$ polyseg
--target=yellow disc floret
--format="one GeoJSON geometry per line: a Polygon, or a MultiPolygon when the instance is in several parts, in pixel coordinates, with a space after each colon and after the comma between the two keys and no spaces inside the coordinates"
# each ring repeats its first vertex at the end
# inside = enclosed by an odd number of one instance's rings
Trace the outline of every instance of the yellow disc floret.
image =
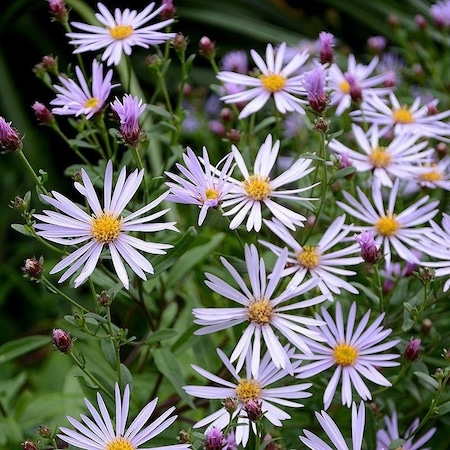
{"type": "Polygon", "coordinates": [[[255,379],[249,380],[241,379],[238,384],[236,388],[236,396],[241,403],[246,403],[251,400],[255,400],[258,399],[261,392],[261,387],[259,383],[255,379]]]}
{"type": "Polygon", "coordinates": [[[286,78],[281,75],[277,74],[272,74],[268,75],[260,75],[259,78],[261,81],[264,88],[271,93],[277,92],[283,89],[286,83],[286,78]]]}
{"type": "Polygon", "coordinates": [[[133,27],[129,25],[118,25],[107,29],[109,32],[112,38],[116,40],[121,40],[125,39],[130,36],[133,32],[133,27]]]}
{"type": "Polygon", "coordinates": [[[104,450],[135,450],[135,448],[129,440],[123,437],[118,437],[106,444],[104,450]]]}
{"type": "Polygon", "coordinates": [[[253,300],[250,304],[248,308],[248,317],[249,321],[255,323],[259,325],[264,325],[270,322],[271,318],[273,314],[273,308],[269,300],[265,298],[261,300],[253,300]]]}
{"type": "Polygon", "coordinates": [[[111,214],[106,213],[102,213],[99,217],[93,217],[91,221],[91,233],[93,238],[97,241],[103,244],[107,244],[116,240],[120,234],[122,227],[123,219],[122,217],[118,218],[111,214]]]}
{"type": "Polygon", "coordinates": [[[414,123],[416,121],[415,120],[412,113],[411,112],[406,106],[403,106],[399,109],[397,109],[393,111],[393,118],[397,123],[406,124],[414,123]]]}
{"type": "Polygon", "coordinates": [[[302,251],[301,249],[297,254],[297,259],[300,265],[308,269],[310,269],[317,266],[320,260],[320,255],[317,251],[317,247],[311,246],[304,246],[302,251]]]}
{"type": "Polygon", "coordinates": [[[339,88],[343,93],[348,94],[349,94],[351,90],[350,83],[346,80],[344,80],[339,83],[339,88]]]}
{"type": "Polygon", "coordinates": [[[420,179],[423,181],[427,181],[432,183],[434,182],[443,180],[443,173],[441,170],[435,169],[438,166],[435,164],[431,164],[430,167],[431,170],[427,172],[420,174],[420,179]]]}
{"type": "Polygon", "coordinates": [[[337,345],[334,349],[333,354],[335,364],[345,366],[353,366],[359,354],[358,350],[354,347],[345,343],[342,343],[337,345]]]}
{"type": "Polygon", "coordinates": [[[372,149],[369,157],[370,161],[374,167],[387,167],[391,163],[392,157],[390,153],[386,151],[386,147],[379,146],[379,147],[374,148],[372,149]]]}
{"type": "Polygon", "coordinates": [[[97,107],[97,106],[99,102],[98,98],[93,97],[89,99],[85,102],[85,108],[93,108],[97,107]]]}
{"type": "Polygon", "coordinates": [[[395,213],[394,215],[390,216],[389,215],[382,217],[375,223],[375,227],[379,234],[386,236],[391,236],[395,235],[400,226],[400,224],[396,219],[395,213]]]}
{"type": "Polygon", "coordinates": [[[252,198],[251,199],[260,201],[270,196],[271,190],[269,177],[263,177],[257,174],[255,174],[250,176],[247,180],[243,181],[243,185],[248,197],[252,198]]]}
{"type": "Polygon", "coordinates": [[[205,195],[207,200],[215,200],[219,198],[219,195],[218,191],[213,188],[209,188],[205,190],[205,195]]]}

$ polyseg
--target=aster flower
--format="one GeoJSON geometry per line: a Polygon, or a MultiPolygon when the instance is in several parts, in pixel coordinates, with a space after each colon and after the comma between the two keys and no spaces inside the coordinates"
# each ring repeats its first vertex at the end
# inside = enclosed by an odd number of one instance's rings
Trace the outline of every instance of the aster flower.
{"type": "MultiPolygon", "coordinates": [[[[338,450],[350,450],[350,449],[344,437],[338,427],[330,416],[324,410],[315,413],[317,420],[335,448],[338,450]]],[[[360,402],[359,408],[354,401],[352,404],[352,443],[351,450],[361,450],[363,441],[365,422],[365,411],[364,402],[360,402]]],[[[303,444],[313,450],[333,450],[330,446],[317,436],[307,430],[303,430],[304,436],[299,437],[303,444]]]]}
{"type": "Polygon", "coordinates": [[[186,153],[182,155],[185,166],[179,163],[175,164],[179,171],[185,178],[171,172],[164,173],[175,182],[165,182],[171,190],[166,200],[178,203],[197,205],[200,209],[198,221],[198,225],[201,226],[205,219],[208,211],[212,208],[219,208],[227,194],[234,185],[228,181],[233,169],[232,163],[233,157],[231,152],[221,160],[215,168],[210,163],[207,148],[203,146],[203,159],[197,157],[191,148],[187,147],[186,153]]]}
{"type": "Polygon", "coordinates": [[[141,135],[141,129],[138,120],[140,116],[145,110],[146,106],[140,98],[129,94],[124,94],[122,102],[116,97],[115,101],[111,103],[112,110],[119,116],[120,122],[120,131],[124,142],[132,146],[139,142],[141,135]]]}
{"type": "Polygon", "coordinates": [[[276,367],[285,368],[289,366],[288,356],[274,331],[277,331],[290,342],[304,352],[310,353],[309,347],[304,343],[303,336],[307,336],[312,339],[316,339],[321,334],[304,326],[307,325],[321,325],[322,321],[299,315],[300,310],[324,301],[328,297],[321,295],[284,305],[281,304],[306,293],[318,284],[318,280],[312,279],[291,289],[286,289],[277,295],[275,293],[287,260],[287,248],[281,252],[269,277],[267,277],[264,259],[259,257],[258,252],[255,246],[245,244],[245,261],[250,283],[250,290],[240,274],[225,258],[221,257],[222,263],[239,286],[240,291],[217,276],[206,272],[206,285],[215,292],[239,304],[236,308],[193,308],[193,314],[195,318],[194,323],[203,326],[194,333],[200,335],[207,334],[249,322],[247,326],[239,340],[230,358],[232,362],[238,359],[237,371],[241,368],[248,350],[253,341],[253,353],[252,368],[253,374],[257,371],[262,339],[265,343],[276,367]],[[290,310],[295,314],[289,314],[290,310]]]}
{"type": "Polygon", "coordinates": [[[326,69],[322,66],[318,66],[307,72],[305,72],[303,85],[306,91],[309,104],[313,111],[320,114],[328,107],[328,94],[326,91],[326,69]]]}
{"type": "MultiPolygon", "coordinates": [[[[359,256],[348,256],[358,254],[359,248],[357,243],[353,243],[345,247],[332,250],[332,248],[341,244],[352,230],[352,226],[344,226],[345,220],[344,214],[333,221],[315,245],[301,245],[291,234],[287,228],[277,221],[264,221],[269,229],[291,249],[288,253],[286,268],[282,271],[281,276],[293,276],[288,286],[297,286],[308,276],[319,281],[317,286],[323,294],[333,300],[333,294],[341,294],[341,288],[354,294],[358,294],[358,290],[343,278],[357,273],[341,267],[359,264],[364,260],[359,256]]],[[[259,240],[260,243],[270,249],[277,255],[281,254],[282,248],[268,241],[259,240]]]]}
{"type": "Polygon", "coordinates": [[[420,171],[414,174],[411,184],[417,186],[412,190],[417,191],[419,187],[429,189],[442,189],[450,191],[450,157],[448,155],[439,160],[431,160],[421,163],[419,166],[420,171]]]}
{"type": "Polygon", "coordinates": [[[7,122],[4,118],[0,116],[0,152],[18,152],[22,150],[23,145],[22,140],[16,128],[12,126],[12,122],[7,122]]]}
{"type": "Polygon", "coordinates": [[[380,126],[380,135],[384,137],[387,133],[392,132],[396,135],[406,131],[419,137],[434,138],[441,140],[448,141],[450,140],[444,137],[450,134],[448,124],[441,120],[450,116],[450,110],[440,112],[436,112],[437,105],[439,100],[435,99],[422,105],[423,100],[420,96],[416,96],[411,105],[401,103],[394,93],[390,92],[388,102],[376,95],[371,95],[367,97],[365,103],[361,106],[361,110],[357,110],[350,113],[354,121],[359,122],[366,122],[380,126]]]}
{"type": "Polygon", "coordinates": [[[221,61],[221,67],[223,71],[227,71],[236,72],[242,74],[248,74],[248,60],[246,52],[242,50],[236,50],[228,52],[224,55],[221,61]]]}
{"type": "MultiPolygon", "coordinates": [[[[67,418],[74,430],[61,426],[58,437],[67,443],[81,449],[89,450],[120,449],[130,448],[138,450],[144,444],[165,430],[176,420],[177,416],[170,416],[176,407],[170,408],[160,416],[145,426],[157,406],[157,397],[145,406],[131,424],[126,428],[127,417],[129,412],[130,396],[130,386],[126,385],[122,399],[119,385],[115,383],[115,422],[112,420],[102,396],[97,392],[98,410],[89,400],[85,399],[85,403],[93,419],[81,414],[81,421],[68,416],[67,418]]],[[[151,447],[154,450],[181,450],[189,448],[189,444],[176,444],[172,445],[151,447]]]]}
{"type": "Polygon", "coordinates": [[[77,66],[75,70],[78,80],[78,84],[72,79],[59,76],[58,78],[62,86],[58,85],[53,86],[57,93],[57,97],[49,103],[54,106],[52,109],[53,114],[62,115],[72,115],[77,116],[84,114],[88,120],[95,114],[102,110],[107,100],[112,88],[119,86],[119,84],[111,84],[113,71],[109,69],[103,78],[103,64],[93,60],[92,65],[92,90],[89,88],[87,80],[85,79],[81,69],[77,66]]]}
{"type": "Polygon", "coordinates": [[[376,55],[368,65],[357,63],[354,54],[348,55],[347,69],[344,73],[336,62],[330,66],[328,73],[328,84],[330,91],[330,105],[336,106],[336,115],[340,116],[346,110],[350,108],[353,102],[360,104],[366,100],[370,95],[382,97],[390,92],[391,88],[384,87],[380,86],[386,78],[386,74],[376,74],[371,76],[380,60],[376,55]]]}
{"type": "Polygon", "coordinates": [[[126,206],[138,189],[145,172],[136,170],[127,177],[125,166],[121,171],[113,192],[113,170],[112,161],[107,162],[104,181],[104,207],[101,206],[93,185],[87,173],[82,168],[81,173],[83,184],[76,182],[75,187],[85,198],[92,211],[91,215],[60,193],[52,191],[53,197],[45,195],[41,196],[44,201],[59,211],[46,210],[33,216],[42,222],[34,225],[38,235],[55,243],[66,245],[84,244],[70,255],[65,257],[51,270],[50,274],[57,273],[64,269],[68,269],[59,280],[60,284],[85,265],[74,281],[75,288],[83,283],[93,272],[104,248],[108,248],[113,265],[118,277],[125,288],[129,289],[129,279],[123,260],[127,263],[134,273],[146,281],[146,276],[144,272],[153,273],[153,265],[136,250],[157,254],[164,254],[166,249],[173,245],[147,242],[128,234],[132,232],[154,232],[162,230],[179,231],[174,227],[175,222],[159,223],[148,223],[165,214],[170,209],[166,209],[145,217],[138,218],[158,205],[167,197],[167,191],[149,204],[126,216],[122,215],[126,206]]]}
{"type": "Polygon", "coordinates": [[[398,423],[397,412],[393,411],[391,418],[389,416],[385,416],[384,418],[386,429],[378,430],[377,433],[377,450],[384,450],[389,449],[392,442],[401,439],[405,440],[401,445],[402,450],[430,450],[430,447],[421,447],[428,441],[429,441],[436,431],[436,428],[432,428],[421,437],[416,439],[414,435],[420,421],[417,417],[406,430],[402,438],[400,437],[398,423]]]}
{"type": "MultiPolygon", "coordinates": [[[[230,381],[192,364],[194,370],[207,379],[220,386],[184,386],[183,389],[190,395],[200,398],[223,400],[228,399],[233,399],[235,403],[235,409],[232,414],[232,419],[237,419],[237,425],[235,429],[236,444],[241,444],[245,448],[248,443],[250,428],[256,433],[256,426],[249,419],[246,407],[249,402],[259,402],[265,418],[272,424],[276,426],[282,426],[282,421],[292,417],[276,405],[298,408],[304,406],[295,400],[309,397],[313,394],[306,391],[313,383],[307,383],[288,385],[284,382],[281,386],[268,387],[272,384],[284,379],[288,374],[287,370],[276,367],[269,352],[266,352],[260,362],[258,357],[259,370],[255,376],[251,367],[254,359],[250,349],[246,354],[245,374],[241,374],[241,368],[235,367],[222,350],[217,349],[217,353],[235,381],[230,381]]],[[[208,430],[212,428],[224,429],[230,422],[230,413],[225,406],[197,422],[193,428],[208,426],[208,430]]],[[[286,345],[283,350],[289,358],[293,356],[294,350],[286,345]]],[[[299,364],[295,361],[294,368],[299,364]]]]}
{"type": "Polygon", "coordinates": [[[151,25],[143,26],[164,11],[165,4],[154,10],[155,2],[150,3],[144,10],[139,13],[135,10],[126,9],[122,10],[116,8],[113,15],[100,1],[97,5],[99,11],[94,15],[101,25],[93,25],[80,22],[71,22],[72,27],[82,31],[67,33],[70,43],[78,47],[74,50],[74,54],[105,49],[102,55],[102,60],[107,61],[107,65],[119,65],[123,53],[130,56],[133,46],[139,46],[145,48],[162,43],[175,37],[176,33],[168,33],[157,31],[173,23],[173,17],[151,25]]]}
{"type": "Polygon", "coordinates": [[[319,33],[319,57],[322,64],[332,63],[334,59],[334,55],[335,39],[334,35],[328,32],[323,31],[319,33]]]}
{"type": "Polygon", "coordinates": [[[382,186],[374,185],[372,189],[372,198],[374,206],[361,189],[357,186],[359,201],[345,191],[343,195],[347,203],[336,201],[337,205],[346,212],[367,225],[354,227],[360,231],[369,230],[373,233],[376,244],[380,249],[387,264],[392,260],[392,249],[402,260],[419,263],[419,260],[412,250],[417,247],[419,241],[429,229],[429,227],[419,227],[435,216],[438,211],[439,200],[428,202],[429,196],[424,196],[401,212],[395,212],[400,183],[397,178],[390,191],[386,207],[384,204],[382,186]]]}
{"type": "Polygon", "coordinates": [[[363,377],[380,386],[391,386],[391,382],[379,372],[379,368],[400,365],[392,360],[400,356],[396,354],[380,354],[401,342],[397,339],[382,343],[385,338],[391,334],[392,329],[385,329],[380,325],[384,318],[385,314],[380,314],[371,325],[367,327],[371,313],[370,309],[366,312],[355,329],[356,319],[356,305],[354,301],[350,308],[347,320],[344,319],[340,303],[336,302],[336,317],[335,321],[325,308],[321,308],[321,315],[316,314],[316,319],[325,321],[326,325],[319,327],[319,332],[326,341],[324,345],[316,341],[308,343],[314,355],[302,354],[296,355],[300,360],[311,361],[301,365],[296,371],[298,373],[297,377],[303,379],[311,377],[334,367],[334,372],[323,395],[324,409],[327,410],[333,399],[340,379],[342,385],[341,396],[343,405],[351,406],[353,388],[363,400],[373,399],[371,393],[364,381],[363,377]]]}
{"type": "Polygon", "coordinates": [[[266,61],[254,50],[249,51],[261,75],[257,77],[229,71],[220,71],[216,76],[221,82],[250,87],[250,89],[234,94],[226,95],[220,98],[226,103],[235,103],[248,102],[239,114],[239,118],[244,118],[262,109],[269,99],[273,98],[277,110],[283,114],[289,111],[295,111],[301,114],[305,113],[303,105],[307,102],[296,95],[304,95],[306,91],[301,87],[302,75],[290,76],[301,68],[310,55],[306,51],[301,54],[295,55],[289,63],[283,67],[284,54],[286,49],[286,43],[282,43],[277,49],[276,54],[272,45],[268,44],[266,48],[266,61]]]}
{"type": "Polygon", "coordinates": [[[243,158],[236,146],[232,147],[235,161],[244,179],[241,181],[234,179],[229,180],[235,183],[234,189],[230,192],[222,205],[225,211],[224,216],[235,216],[230,223],[230,229],[236,229],[249,214],[246,225],[247,231],[260,231],[262,224],[262,205],[266,206],[272,214],[289,228],[294,230],[296,226],[302,226],[306,218],[302,215],[291,210],[277,203],[273,199],[281,199],[299,202],[309,201],[313,199],[300,197],[296,194],[312,189],[315,185],[290,190],[276,191],[281,186],[298,181],[313,171],[315,167],[310,167],[312,159],[299,158],[283,173],[271,179],[272,173],[278,156],[280,145],[279,139],[272,144],[272,136],[269,134],[259,150],[254,163],[253,174],[250,175],[243,158]],[[225,210],[232,205],[231,209],[225,210]]]}
{"type": "Polygon", "coordinates": [[[360,126],[353,124],[352,128],[359,151],[354,150],[335,139],[331,140],[328,145],[331,150],[340,155],[345,154],[352,159],[352,165],[356,168],[358,172],[366,172],[370,171],[373,177],[373,182],[380,183],[385,186],[392,187],[394,178],[409,179],[422,171],[417,165],[426,161],[434,152],[433,148],[426,149],[428,145],[427,141],[417,142],[418,137],[409,133],[402,133],[394,137],[391,141],[386,144],[381,142],[379,134],[378,126],[373,126],[369,137],[360,126]]]}
{"type": "Polygon", "coordinates": [[[442,217],[441,226],[435,220],[430,220],[431,229],[430,232],[423,236],[418,249],[435,259],[439,259],[441,261],[424,261],[420,263],[422,266],[436,268],[434,272],[435,277],[447,277],[443,289],[444,293],[450,289],[450,215],[447,213],[443,212],[442,217]]]}

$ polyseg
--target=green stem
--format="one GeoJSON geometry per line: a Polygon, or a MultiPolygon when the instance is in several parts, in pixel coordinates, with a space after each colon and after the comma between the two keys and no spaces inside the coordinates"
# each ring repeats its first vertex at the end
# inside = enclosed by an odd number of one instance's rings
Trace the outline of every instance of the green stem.
{"type": "Polygon", "coordinates": [[[89,312],[88,310],[81,305],[66,294],[59,289],[54,285],[53,285],[47,278],[43,277],[41,279],[44,284],[50,288],[50,290],[55,292],[62,297],[71,303],[71,304],[85,313],[89,312]]]}
{"type": "Polygon", "coordinates": [[[116,367],[119,385],[122,385],[121,369],[120,364],[120,346],[117,337],[118,336],[114,334],[113,329],[111,315],[111,311],[109,306],[106,306],[107,320],[108,324],[108,328],[111,339],[113,339],[114,346],[116,358],[116,367]]]}
{"type": "Polygon", "coordinates": [[[101,390],[113,401],[115,401],[114,397],[110,392],[88,369],[86,369],[85,364],[76,357],[72,351],[71,351],[67,353],[77,365],[98,387],[101,390]]]}
{"type": "Polygon", "coordinates": [[[47,190],[43,184],[42,180],[36,173],[26,157],[22,151],[17,152],[17,153],[21,160],[24,164],[28,171],[31,175],[34,181],[39,189],[43,194],[47,195],[49,194],[47,190]]]}

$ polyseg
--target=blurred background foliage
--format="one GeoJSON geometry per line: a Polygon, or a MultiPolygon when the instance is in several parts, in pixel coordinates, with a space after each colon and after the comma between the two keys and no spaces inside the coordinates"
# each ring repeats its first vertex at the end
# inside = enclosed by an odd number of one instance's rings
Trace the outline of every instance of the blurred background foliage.
{"type": "MultiPolygon", "coordinates": [[[[10,207],[11,201],[33,188],[32,181],[22,175],[22,165],[14,154],[3,155],[0,167],[0,238],[2,243],[0,250],[0,406],[14,408],[16,419],[20,418],[20,426],[15,422],[0,424],[0,447],[7,442],[19,442],[26,438],[25,431],[31,431],[38,415],[43,421],[80,406],[80,399],[76,397],[70,361],[54,352],[50,343],[51,331],[56,325],[55,320],[64,316],[66,308],[40,285],[32,283],[22,277],[21,268],[26,258],[40,255],[43,249],[35,241],[11,229],[11,223],[20,222],[19,214],[10,207]],[[15,349],[7,346],[8,342],[19,338],[24,340],[18,352],[28,349],[25,355],[15,359],[15,349]],[[26,341],[26,336],[42,335],[43,340],[26,341]],[[51,374],[62,372],[71,375],[60,379],[51,374]],[[38,384],[40,392],[38,397],[32,397],[38,384]]],[[[421,0],[344,0],[285,1],[281,0],[174,0],[178,19],[173,28],[189,39],[187,54],[197,53],[199,39],[205,35],[217,43],[219,57],[228,51],[236,49],[263,49],[268,42],[277,43],[284,41],[294,46],[304,39],[316,39],[320,31],[330,31],[338,39],[340,47],[359,55],[365,52],[368,37],[379,35],[386,36],[389,46],[401,45],[401,33],[395,32],[389,22],[393,17],[397,17],[402,27],[413,28],[415,14],[426,14],[432,2],[421,0]]],[[[65,145],[50,129],[38,126],[31,107],[36,100],[47,104],[51,99],[49,89],[36,78],[32,68],[46,55],[57,55],[61,69],[73,62],[72,50],[59,23],[50,21],[47,2],[43,0],[13,0],[0,2],[0,115],[12,123],[24,137],[25,152],[33,166],[50,174],[47,186],[67,193],[73,181],[62,174],[65,168],[76,161],[65,145]]],[[[208,86],[213,80],[211,70],[206,60],[197,57],[192,75],[193,83],[208,86]]],[[[71,20],[81,20],[96,9],[95,1],[66,0],[71,9],[71,20]]],[[[104,1],[110,10],[114,7],[141,9],[149,3],[141,0],[104,1]]],[[[142,68],[142,84],[146,84],[144,61],[147,53],[143,50],[133,52],[133,58],[142,68]]],[[[89,342],[84,342],[85,350],[89,356],[89,342]]],[[[214,244],[220,245],[219,233],[214,244]]]]}

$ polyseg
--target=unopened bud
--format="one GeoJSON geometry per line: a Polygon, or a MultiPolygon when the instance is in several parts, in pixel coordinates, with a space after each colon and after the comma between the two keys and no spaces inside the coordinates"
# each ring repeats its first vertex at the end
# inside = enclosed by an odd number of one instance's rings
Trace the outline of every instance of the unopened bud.
{"type": "Polygon", "coordinates": [[[186,50],[188,43],[188,39],[181,33],[177,33],[175,37],[173,39],[172,44],[174,49],[179,52],[183,52],[186,50]]]}
{"type": "Polygon", "coordinates": [[[103,290],[98,296],[97,294],[97,299],[101,306],[107,306],[111,305],[112,301],[112,300],[111,296],[106,292],[108,291],[103,290]]]}
{"type": "Polygon", "coordinates": [[[199,47],[200,51],[207,59],[211,59],[215,57],[216,49],[215,45],[207,36],[203,36],[200,40],[199,43],[199,47]]]}
{"type": "Polygon", "coordinates": [[[43,124],[45,125],[49,125],[54,122],[54,117],[52,113],[44,104],[37,101],[32,105],[32,106],[35,116],[38,122],[43,124]]]}
{"type": "Polygon", "coordinates": [[[48,0],[50,13],[51,13],[54,18],[58,21],[63,24],[67,23],[68,17],[68,11],[64,1],[60,0],[48,0]]]}
{"type": "Polygon", "coordinates": [[[53,329],[52,339],[55,346],[60,352],[65,353],[69,352],[71,349],[73,345],[73,341],[71,337],[70,337],[68,333],[61,329],[53,329]]]}
{"type": "Polygon", "coordinates": [[[24,275],[30,277],[31,280],[38,280],[42,277],[43,271],[44,273],[43,264],[44,260],[42,256],[39,259],[39,260],[34,257],[25,260],[24,265],[22,268],[24,275]]]}
{"type": "Polygon", "coordinates": [[[22,450],[37,450],[38,448],[36,443],[30,440],[27,440],[21,443],[22,450]]]}
{"type": "Polygon", "coordinates": [[[404,355],[407,360],[412,362],[418,359],[420,355],[421,350],[420,349],[421,340],[417,339],[411,338],[404,352],[404,355]]]}
{"type": "Polygon", "coordinates": [[[264,415],[264,413],[262,409],[262,403],[256,400],[250,400],[245,403],[244,409],[247,413],[248,418],[253,422],[258,422],[264,415]]]}
{"type": "Polygon", "coordinates": [[[230,413],[234,412],[236,410],[237,406],[237,402],[234,398],[228,397],[230,398],[226,398],[223,402],[223,405],[226,411],[230,413]]]}
{"type": "Polygon", "coordinates": [[[19,134],[17,129],[11,126],[12,121],[8,123],[3,117],[0,117],[0,150],[2,153],[9,152],[15,153],[21,151],[23,146],[22,140],[19,134]]]}
{"type": "Polygon", "coordinates": [[[436,145],[436,149],[437,151],[440,155],[446,155],[448,152],[448,146],[446,143],[440,142],[436,145]]]}
{"type": "Polygon", "coordinates": [[[330,121],[326,120],[322,115],[315,120],[314,127],[318,132],[322,133],[326,133],[329,128],[329,122],[330,121]]]}
{"type": "Polygon", "coordinates": [[[14,200],[12,201],[11,202],[11,207],[16,210],[21,214],[26,212],[28,208],[28,206],[27,202],[23,198],[16,196],[14,200]]]}
{"type": "Polygon", "coordinates": [[[374,264],[378,263],[381,258],[381,252],[377,247],[372,234],[368,231],[363,231],[358,235],[353,236],[360,246],[361,250],[361,256],[366,263],[370,264],[374,264]]]}
{"type": "Polygon", "coordinates": [[[420,30],[424,30],[427,26],[427,22],[426,18],[422,15],[421,14],[417,14],[415,17],[415,22],[417,26],[420,30]]]}
{"type": "Polygon", "coordinates": [[[163,8],[160,14],[161,19],[164,20],[171,19],[175,17],[176,9],[173,4],[173,0],[163,0],[162,3],[163,8]]]}
{"type": "Polygon", "coordinates": [[[47,426],[45,425],[40,425],[38,428],[38,434],[44,438],[51,438],[52,434],[52,430],[47,426]]]}
{"type": "Polygon", "coordinates": [[[223,448],[224,442],[223,432],[220,429],[213,427],[210,430],[205,433],[205,437],[204,448],[206,450],[220,450],[223,448]]]}
{"type": "Polygon", "coordinates": [[[227,137],[230,142],[230,143],[235,144],[239,143],[241,138],[241,134],[239,130],[235,129],[230,129],[227,134],[227,137]]]}
{"type": "Polygon", "coordinates": [[[418,271],[418,276],[419,278],[423,284],[428,284],[434,280],[435,276],[435,269],[428,267],[420,267],[418,271]]]}
{"type": "Polygon", "coordinates": [[[188,443],[192,443],[192,437],[190,433],[184,430],[181,430],[178,435],[177,440],[182,443],[184,444],[188,443]]]}
{"type": "Polygon", "coordinates": [[[426,318],[422,320],[421,327],[421,333],[424,334],[428,334],[431,330],[433,326],[433,322],[428,318],[426,318]]]}
{"type": "Polygon", "coordinates": [[[234,119],[234,115],[233,111],[229,108],[227,107],[223,107],[220,112],[220,116],[223,122],[227,123],[232,121],[234,119]]]}

